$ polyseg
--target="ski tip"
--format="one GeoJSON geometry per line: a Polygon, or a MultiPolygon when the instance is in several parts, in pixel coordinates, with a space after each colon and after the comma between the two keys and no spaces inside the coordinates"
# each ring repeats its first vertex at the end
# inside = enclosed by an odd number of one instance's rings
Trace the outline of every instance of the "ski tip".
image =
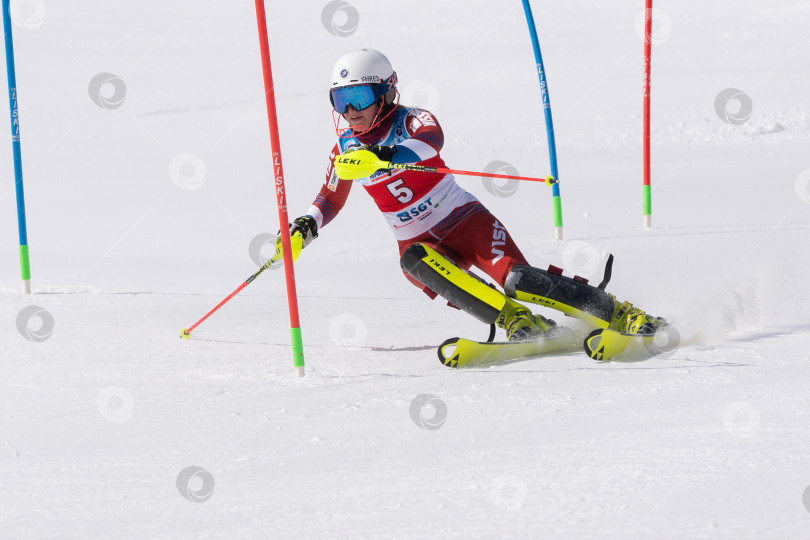
{"type": "Polygon", "coordinates": [[[456,352],[458,337],[454,337],[446,340],[438,347],[437,352],[440,362],[445,366],[453,368],[458,368],[459,355],[456,352]]]}
{"type": "Polygon", "coordinates": [[[605,362],[609,361],[632,362],[641,361],[664,354],[670,354],[676,349],[679,342],[677,331],[672,331],[648,333],[623,333],[608,329],[592,331],[585,340],[584,345],[587,354],[593,359],[605,362]]]}
{"type": "Polygon", "coordinates": [[[602,337],[603,329],[597,329],[588,334],[584,341],[584,346],[586,354],[591,358],[597,360],[603,360],[605,349],[602,343],[602,337]]]}

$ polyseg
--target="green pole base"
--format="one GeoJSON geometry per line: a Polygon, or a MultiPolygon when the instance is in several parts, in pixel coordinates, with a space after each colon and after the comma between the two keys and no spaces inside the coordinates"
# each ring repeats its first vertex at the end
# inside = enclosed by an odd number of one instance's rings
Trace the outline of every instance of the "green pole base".
{"type": "Polygon", "coordinates": [[[29,252],[28,245],[20,245],[19,248],[20,261],[21,273],[21,277],[23,281],[31,279],[30,269],[29,252]]]}
{"type": "Polygon", "coordinates": [[[293,353],[294,365],[296,371],[296,375],[299,377],[305,376],[305,363],[304,358],[302,336],[300,327],[293,327],[291,330],[291,337],[293,353]]]}
{"type": "Polygon", "coordinates": [[[645,229],[651,229],[651,185],[643,185],[643,220],[645,229]]]}
{"type": "Polygon", "coordinates": [[[30,278],[31,277],[28,245],[20,245],[19,248],[20,262],[22,285],[22,292],[27,295],[31,294],[30,278]]]}
{"type": "Polygon", "coordinates": [[[563,226],[561,200],[561,196],[553,196],[553,204],[554,224],[556,228],[562,228],[563,226]]]}
{"type": "Polygon", "coordinates": [[[553,212],[555,231],[555,239],[559,241],[563,240],[563,221],[562,216],[561,197],[558,195],[552,197],[553,207],[553,212]]]}

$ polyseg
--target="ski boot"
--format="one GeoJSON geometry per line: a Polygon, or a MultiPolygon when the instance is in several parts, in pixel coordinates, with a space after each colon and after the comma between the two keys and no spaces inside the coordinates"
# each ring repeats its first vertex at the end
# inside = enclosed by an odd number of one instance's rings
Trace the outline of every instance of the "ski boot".
{"type": "Polygon", "coordinates": [[[642,310],[633,306],[630,302],[620,302],[613,296],[614,306],[614,313],[609,324],[608,329],[623,333],[645,335],[654,334],[658,329],[667,324],[665,320],[661,318],[651,316],[642,310]]]}
{"type": "Polygon", "coordinates": [[[518,300],[543,305],[584,321],[595,328],[608,329],[623,333],[641,334],[654,334],[657,329],[668,324],[664,319],[650,316],[640,309],[627,302],[619,302],[614,295],[608,293],[604,290],[610,278],[612,259],[612,254],[606,266],[605,276],[601,284],[595,287],[588,284],[587,280],[578,276],[572,278],[562,275],[562,270],[553,266],[546,270],[520,265],[513,267],[506,279],[504,288],[507,295],[518,300]]]}
{"type": "Polygon", "coordinates": [[[538,339],[547,332],[556,327],[555,322],[540,315],[533,314],[524,306],[510,299],[508,299],[497,321],[497,325],[505,330],[508,341],[528,341],[538,339]]]}

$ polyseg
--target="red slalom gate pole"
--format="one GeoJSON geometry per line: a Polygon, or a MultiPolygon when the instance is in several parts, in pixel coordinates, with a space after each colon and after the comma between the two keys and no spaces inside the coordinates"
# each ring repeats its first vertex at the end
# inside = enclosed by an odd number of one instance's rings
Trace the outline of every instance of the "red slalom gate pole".
{"type": "Polygon", "coordinates": [[[301,377],[305,375],[303,347],[299,317],[290,237],[288,225],[289,221],[288,216],[277,118],[275,105],[274,92],[264,0],[255,0],[260,43],[263,74],[272,152],[276,193],[284,262],[291,330],[291,335],[294,364],[297,376],[301,377]]]}
{"type": "Polygon", "coordinates": [[[643,113],[643,225],[645,229],[651,229],[651,167],[650,144],[650,100],[651,78],[651,51],[652,45],[651,41],[652,25],[652,0],[646,0],[645,16],[644,61],[643,113]]]}

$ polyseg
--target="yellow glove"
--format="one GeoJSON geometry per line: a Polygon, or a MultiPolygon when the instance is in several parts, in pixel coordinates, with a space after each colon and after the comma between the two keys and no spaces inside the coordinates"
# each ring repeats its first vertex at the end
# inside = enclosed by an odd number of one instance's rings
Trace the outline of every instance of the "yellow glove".
{"type": "Polygon", "coordinates": [[[344,180],[353,180],[370,176],[380,169],[387,170],[391,168],[391,161],[383,161],[370,151],[365,149],[351,150],[351,149],[335,157],[334,162],[335,172],[339,179],[344,180]]]}

